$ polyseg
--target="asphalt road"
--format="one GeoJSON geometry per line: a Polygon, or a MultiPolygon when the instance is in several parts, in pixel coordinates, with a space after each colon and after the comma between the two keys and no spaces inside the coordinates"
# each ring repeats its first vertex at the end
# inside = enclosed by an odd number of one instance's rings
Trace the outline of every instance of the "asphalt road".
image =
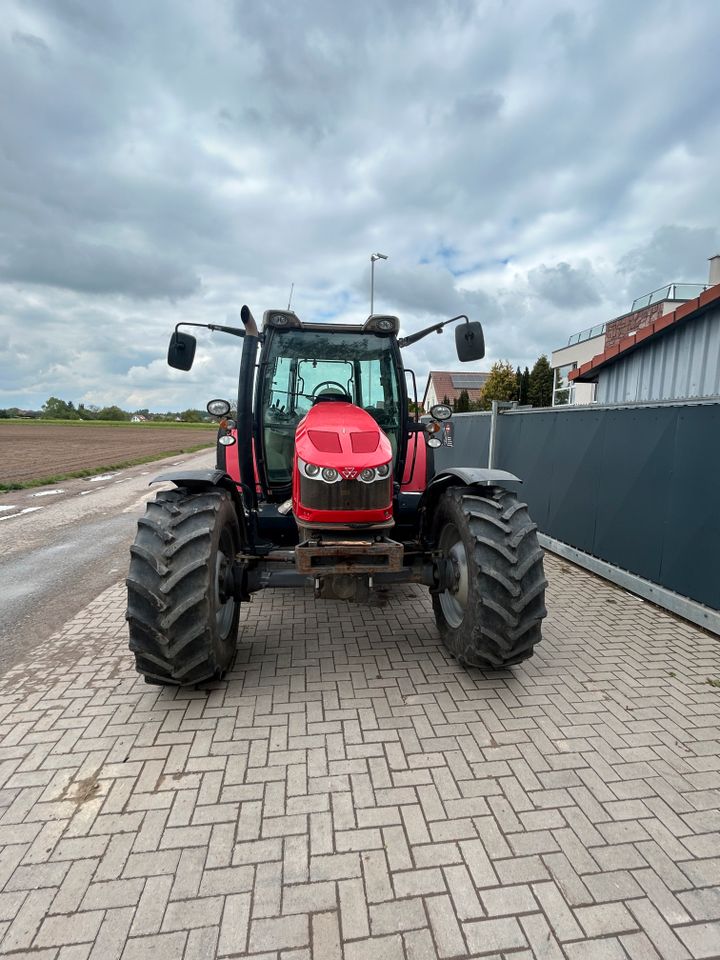
{"type": "Polygon", "coordinates": [[[214,466],[216,452],[209,450],[198,454],[176,456],[161,461],[87,479],[66,481],[49,487],[0,494],[0,675],[15,664],[31,658],[33,648],[50,636],[103,590],[125,576],[129,560],[129,547],[134,538],[137,517],[143,513],[145,503],[161,486],[147,487],[151,478],[179,464],[194,469],[214,466]]]}

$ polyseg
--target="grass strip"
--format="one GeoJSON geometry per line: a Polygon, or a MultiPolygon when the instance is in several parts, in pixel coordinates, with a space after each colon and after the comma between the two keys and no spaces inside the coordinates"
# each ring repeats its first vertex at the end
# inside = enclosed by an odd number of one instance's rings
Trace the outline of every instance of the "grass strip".
{"type": "Polygon", "coordinates": [[[67,480],[92,476],[106,472],[119,470],[134,466],[152,462],[173,456],[193,453],[214,446],[214,441],[163,452],[154,453],[113,464],[105,465],[24,481],[17,481],[6,483],[0,482],[0,492],[6,492],[42,486],[49,485],[67,480]]]}
{"type": "Polygon", "coordinates": [[[56,420],[40,418],[9,418],[0,420],[0,430],[5,425],[23,425],[27,426],[36,425],[49,425],[66,427],[91,428],[95,426],[106,427],[142,429],[169,429],[173,430],[182,429],[217,429],[218,422],[148,421],[137,423],[133,423],[129,421],[74,420],[56,420]]]}

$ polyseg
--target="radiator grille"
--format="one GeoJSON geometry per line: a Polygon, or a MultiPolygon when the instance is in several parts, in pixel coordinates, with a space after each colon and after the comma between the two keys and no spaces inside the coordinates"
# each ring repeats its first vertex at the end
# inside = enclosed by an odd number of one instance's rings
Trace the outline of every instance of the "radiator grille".
{"type": "Polygon", "coordinates": [[[392,477],[369,484],[354,480],[344,480],[330,484],[300,476],[300,500],[302,505],[308,509],[345,511],[354,510],[375,510],[389,507],[392,500],[392,477]]]}

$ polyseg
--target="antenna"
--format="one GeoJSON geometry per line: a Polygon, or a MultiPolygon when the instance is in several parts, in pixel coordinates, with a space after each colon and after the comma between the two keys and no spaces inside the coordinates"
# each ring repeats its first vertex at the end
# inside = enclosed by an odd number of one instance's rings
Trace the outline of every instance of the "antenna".
{"type": "Polygon", "coordinates": [[[291,285],[289,297],[288,302],[287,310],[290,311],[291,307],[291,303],[294,289],[294,281],[291,285]]]}

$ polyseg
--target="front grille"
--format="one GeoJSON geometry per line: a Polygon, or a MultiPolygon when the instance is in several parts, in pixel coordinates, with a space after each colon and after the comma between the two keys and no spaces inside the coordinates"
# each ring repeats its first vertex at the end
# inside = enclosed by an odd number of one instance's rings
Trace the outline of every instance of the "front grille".
{"type": "Polygon", "coordinates": [[[308,509],[341,511],[360,510],[376,510],[389,507],[392,500],[392,477],[370,483],[364,483],[357,480],[343,480],[330,484],[317,480],[310,479],[301,475],[300,480],[300,500],[302,505],[308,509]]]}

